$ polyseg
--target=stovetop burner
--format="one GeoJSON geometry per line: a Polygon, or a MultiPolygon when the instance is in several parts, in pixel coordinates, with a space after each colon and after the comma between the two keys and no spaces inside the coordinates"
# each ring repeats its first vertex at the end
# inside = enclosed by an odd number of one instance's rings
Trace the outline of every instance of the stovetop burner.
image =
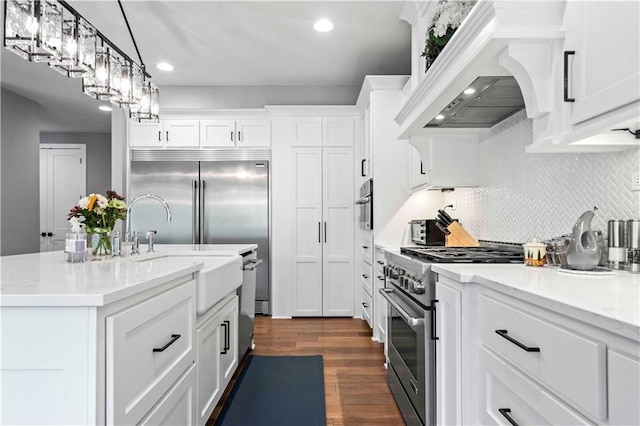
{"type": "Polygon", "coordinates": [[[419,246],[415,247],[401,247],[401,253],[427,262],[440,263],[522,263],[524,258],[524,252],[518,247],[497,248],[492,247],[424,247],[419,246]]]}

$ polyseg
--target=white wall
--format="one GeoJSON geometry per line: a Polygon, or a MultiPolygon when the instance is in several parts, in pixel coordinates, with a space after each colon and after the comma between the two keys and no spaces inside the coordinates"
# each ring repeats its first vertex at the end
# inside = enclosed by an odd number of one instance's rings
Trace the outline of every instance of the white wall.
{"type": "Polygon", "coordinates": [[[601,229],[606,233],[608,219],[640,219],[640,192],[631,191],[631,176],[640,172],[640,149],[604,154],[525,154],[525,146],[532,142],[532,131],[531,120],[527,119],[523,111],[495,126],[481,143],[479,163],[483,174],[483,186],[475,189],[457,189],[452,193],[445,195],[445,203],[455,203],[457,209],[452,213],[476,239],[522,243],[534,238],[543,239],[570,233],[577,218],[586,210],[598,207],[593,223],[594,229],[601,229]]]}
{"type": "Polygon", "coordinates": [[[309,105],[311,99],[314,105],[354,105],[356,101],[360,88],[359,86],[325,86],[319,87],[295,86],[162,86],[160,101],[162,109],[231,109],[262,108],[266,105],[309,105]]]}
{"type": "Polygon", "coordinates": [[[110,133],[102,133],[40,132],[40,143],[55,144],[86,144],[87,193],[100,193],[104,194],[106,190],[111,189],[111,137],[110,133]]]}
{"type": "Polygon", "coordinates": [[[0,223],[2,242],[0,255],[8,255],[38,252],[40,248],[39,221],[39,106],[34,102],[3,88],[1,94],[3,107],[1,111],[1,132],[0,147],[2,154],[0,171],[1,177],[0,201],[1,219],[0,223]]]}

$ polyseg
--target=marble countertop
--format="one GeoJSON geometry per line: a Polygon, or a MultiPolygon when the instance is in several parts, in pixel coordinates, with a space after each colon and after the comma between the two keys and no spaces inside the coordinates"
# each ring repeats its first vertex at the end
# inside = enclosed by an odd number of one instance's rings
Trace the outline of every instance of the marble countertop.
{"type": "Polygon", "coordinates": [[[227,256],[231,259],[256,248],[255,244],[232,245],[217,244],[213,245],[156,245],[156,252],[107,260],[72,264],[64,261],[64,255],[61,251],[0,257],[0,306],[102,306],[146,290],[175,279],[197,272],[206,265],[202,258],[206,256],[227,256]],[[188,256],[197,256],[192,261],[188,256]]]}
{"type": "Polygon", "coordinates": [[[595,276],[591,275],[568,274],[560,272],[554,267],[529,267],[517,264],[490,265],[484,264],[432,264],[432,270],[437,273],[463,283],[474,282],[504,293],[526,300],[541,306],[551,308],[590,323],[596,323],[612,331],[617,331],[621,334],[636,338],[640,335],[640,275],[618,270],[612,275],[595,276]]]}

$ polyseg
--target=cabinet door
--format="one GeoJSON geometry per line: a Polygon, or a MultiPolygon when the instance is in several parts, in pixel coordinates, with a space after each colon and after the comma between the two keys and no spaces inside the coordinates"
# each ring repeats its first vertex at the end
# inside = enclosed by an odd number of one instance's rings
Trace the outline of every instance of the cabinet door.
{"type": "Polygon", "coordinates": [[[150,147],[159,148],[163,147],[163,143],[164,139],[162,135],[162,127],[160,123],[141,123],[134,121],[129,121],[129,147],[150,147]]]}
{"type": "Polygon", "coordinates": [[[640,363],[637,357],[637,351],[635,357],[609,350],[607,358],[608,362],[608,381],[609,425],[636,425],[640,424],[640,409],[637,402],[640,401],[640,363]]]}
{"type": "Polygon", "coordinates": [[[196,425],[195,403],[196,383],[196,367],[194,364],[185,374],[140,423],[140,425],[196,425]]]}
{"type": "Polygon", "coordinates": [[[322,145],[325,147],[337,146],[352,147],[354,140],[354,121],[353,117],[335,116],[337,117],[323,117],[322,122],[322,139],[323,137],[322,145]]]}
{"type": "Polygon", "coordinates": [[[566,28],[565,51],[575,51],[574,63],[569,65],[569,96],[575,98],[571,119],[571,124],[576,124],[634,102],[640,101],[640,28],[637,23],[640,12],[640,1],[584,1],[578,2],[568,1],[565,10],[566,28]]]}
{"type": "Polygon", "coordinates": [[[163,130],[165,141],[165,146],[169,148],[174,147],[180,148],[187,147],[199,147],[199,122],[196,120],[163,120],[163,130]]]}
{"type": "Polygon", "coordinates": [[[322,316],[322,310],[322,167],[322,148],[295,148],[291,155],[291,182],[292,191],[291,196],[292,214],[291,251],[293,259],[293,264],[291,273],[293,281],[292,290],[292,316],[322,316]]]}
{"type": "Polygon", "coordinates": [[[353,260],[354,220],[353,208],[354,204],[353,165],[353,153],[352,148],[323,148],[323,155],[323,264],[323,316],[353,316],[354,288],[354,264],[353,260]]]}
{"type": "Polygon", "coordinates": [[[235,146],[235,120],[200,120],[200,143],[201,147],[231,147],[235,146]]]}
{"type": "Polygon", "coordinates": [[[224,307],[221,316],[220,335],[222,347],[220,359],[222,387],[225,388],[231,379],[238,365],[238,322],[239,318],[238,311],[238,297],[235,297],[224,307]]]}
{"type": "Polygon", "coordinates": [[[359,155],[361,155],[359,165],[360,169],[357,171],[359,178],[359,182],[361,183],[370,178],[372,169],[371,165],[372,149],[371,127],[370,106],[367,106],[365,112],[361,118],[362,134],[360,141],[360,150],[359,155]]]}
{"type": "Polygon", "coordinates": [[[221,356],[222,348],[221,344],[223,341],[221,337],[221,318],[220,314],[216,314],[203,324],[197,331],[197,365],[198,369],[197,382],[197,420],[198,425],[205,425],[222,395],[223,389],[221,377],[221,356]]]}
{"type": "Polygon", "coordinates": [[[375,252],[373,297],[374,301],[374,313],[375,317],[374,324],[374,332],[373,336],[376,340],[386,344],[387,314],[387,303],[383,296],[379,292],[379,290],[385,287],[385,278],[384,274],[385,256],[383,250],[376,249],[375,252]]]}
{"type": "Polygon", "coordinates": [[[292,119],[291,136],[292,134],[291,146],[307,146],[311,147],[313,146],[318,147],[322,145],[322,121],[321,117],[293,117],[292,119]]]}
{"type": "Polygon", "coordinates": [[[421,157],[415,147],[409,144],[408,149],[409,149],[410,163],[410,184],[411,188],[415,188],[427,183],[427,174],[421,157]]]}
{"type": "Polygon", "coordinates": [[[236,120],[237,142],[237,146],[247,147],[254,146],[260,146],[262,147],[271,145],[271,128],[269,120],[236,120]]]}
{"type": "Polygon", "coordinates": [[[462,418],[461,414],[462,408],[462,354],[461,303],[462,299],[461,290],[437,281],[435,290],[438,302],[436,306],[437,318],[437,334],[439,338],[436,358],[439,364],[436,373],[437,424],[462,424],[462,418]]]}

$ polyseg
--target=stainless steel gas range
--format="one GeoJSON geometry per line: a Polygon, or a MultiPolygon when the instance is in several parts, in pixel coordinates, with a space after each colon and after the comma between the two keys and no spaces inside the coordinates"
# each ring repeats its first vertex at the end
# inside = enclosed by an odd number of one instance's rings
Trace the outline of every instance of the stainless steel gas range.
{"type": "Polygon", "coordinates": [[[523,253],[520,246],[508,245],[487,244],[480,247],[460,248],[433,246],[401,247],[400,253],[388,251],[386,255],[387,263],[385,270],[385,288],[379,290],[388,303],[387,331],[388,335],[388,382],[398,406],[407,425],[432,425],[436,423],[436,346],[438,338],[436,331],[437,300],[435,293],[436,274],[431,271],[431,264],[439,263],[523,263],[523,253]]]}

